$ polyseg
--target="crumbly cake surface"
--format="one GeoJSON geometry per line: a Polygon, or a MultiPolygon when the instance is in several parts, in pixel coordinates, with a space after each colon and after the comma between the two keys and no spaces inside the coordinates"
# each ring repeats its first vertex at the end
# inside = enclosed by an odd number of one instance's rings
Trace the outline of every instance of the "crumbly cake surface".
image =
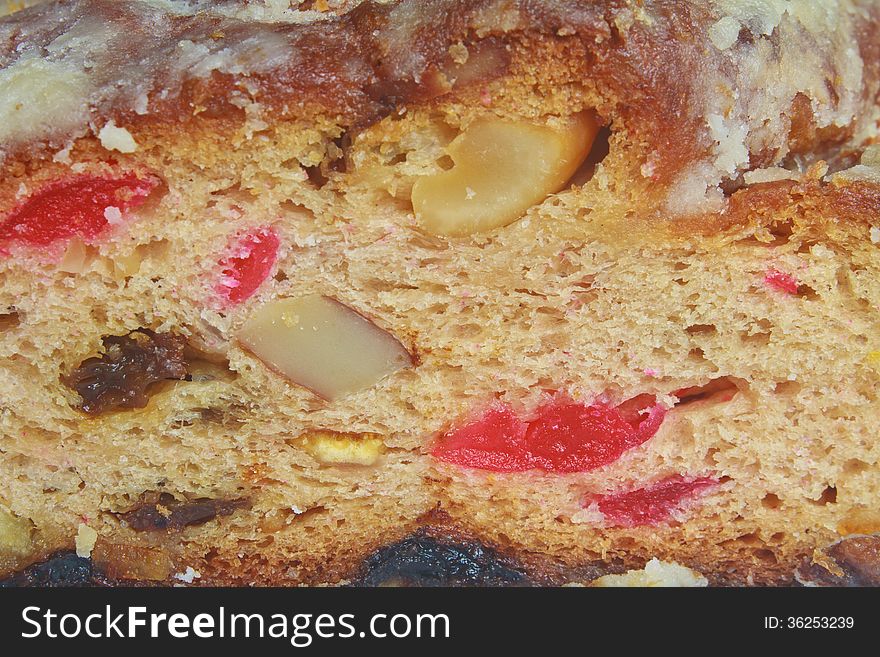
{"type": "MultiPolygon", "coordinates": [[[[876,145],[880,56],[877,2],[447,2],[333,3],[296,10],[285,3],[118,2],[81,0],[38,5],[0,21],[0,192],[0,481],[0,570],[10,574],[62,550],[77,550],[110,579],[168,582],[191,567],[201,583],[326,583],[360,578],[368,555],[427,529],[446,541],[490,545],[538,582],[557,583],[642,567],[654,557],[692,567],[714,583],[787,583],[817,575],[803,563],[841,538],[880,532],[877,512],[880,331],[880,177],[876,145]],[[460,139],[488,124],[556,131],[590,111],[603,128],[584,167],[505,226],[463,235],[438,235],[413,207],[423,181],[443,174],[460,139]],[[335,398],[291,380],[291,364],[270,359],[251,330],[255,318],[278,302],[324,297],[367,345],[404,350],[406,358],[375,382],[335,398]],[[608,438],[642,441],[593,464],[468,467],[447,447],[486,418],[534,433],[560,408],[602,415],[608,438]],[[125,180],[127,193],[101,205],[100,224],[59,236],[27,217],[78,213],[62,196],[125,180]],[[125,402],[86,399],[110,378],[120,353],[149,384],[125,402]],[[265,250],[246,276],[235,268],[265,250]]],[[[514,197],[535,176],[529,153],[517,153],[504,177],[514,197]]],[[[863,574],[870,548],[835,551],[863,574]]]]}

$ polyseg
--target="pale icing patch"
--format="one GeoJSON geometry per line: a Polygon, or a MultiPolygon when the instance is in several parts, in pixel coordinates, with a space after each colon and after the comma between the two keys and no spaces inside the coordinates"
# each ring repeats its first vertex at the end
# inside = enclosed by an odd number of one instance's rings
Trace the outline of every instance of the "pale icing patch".
{"type": "Polygon", "coordinates": [[[89,89],[88,76],[74,66],[65,62],[50,61],[30,56],[0,70],[0,116],[4,117],[0,123],[0,145],[13,140],[38,139],[47,133],[73,129],[87,120],[87,107],[84,98],[89,89]]]}
{"type": "Polygon", "coordinates": [[[740,167],[749,164],[749,152],[745,145],[745,140],[748,128],[746,124],[725,120],[720,114],[710,114],[707,119],[711,137],[717,143],[717,156],[714,164],[719,170],[732,177],[740,167]]]}
{"type": "Polygon", "coordinates": [[[849,182],[867,182],[880,184],[880,145],[872,145],[865,149],[860,159],[860,164],[834,174],[828,177],[832,183],[839,184],[849,182]]]}
{"type": "Polygon", "coordinates": [[[865,149],[860,159],[860,163],[863,165],[880,167],[880,145],[872,145],[865,149]]]}
{"type": "Polygon", "coordinates": [[[775,182],[785,180],[791,180],[796,181],[800,179],[799,173],[779,167],[770,167],[744,172],[743,178],[746,185],[775,182]]]}
{"type": "Polygon", "coordinates": [[[185,572],[181,573],[177,573],[173,575],[173,578],[183,582],[187,584],[192,584],[194,580],[201,577],[201,573],[190,566],[187,566],[185,572]]]}
{"type": "MultiPolygon", "coordinates": [[[[708,205],[697,197],[703,182],[707,200],[717,200],[718,183],[734,179],[747,167],[753,154],[761,153],[772,168],[789,155],[790,108],[799,94],[806,98],[817,127],[851,126],[855,134],[851,143],[858,145],[877,133],[878,108],[863,109],[863,92],[876,93],[877,84],[864,79],[864,64],[853,37],[862,6],[850,0],[829,0],[822,2],[771,0],[760,2],[736,0],[711,0],[716,12],[716,21],[707,32],[715,56],[707,57],[693,76],[704,105],[696,108],[705,117],[709,135],[715,142],[711,157],[683,171],[667,197],[666,209],[675,214],[692,214],[704,210],[708,205]],[[753,39],[740,45],[732,39],[735,23],[750,32],[753,39]]],[[[858,170],[850,173],[864,179],[865,172],[858,170]]]]}
{"type": "Polygon", "coordinates": [[[117,127],[111,119],[99,132],[98,137],[103,147],[108,150],[115,150],[124,153],[132,153],[136,151],[138,146],[136,142],[128,130],[122,127],[117,127]]]}
{"type": "Polygon", "coordinates": [[[597,503],[593,502],[588,506],[571,515],[570,520],[573,524],[578,524],[599,525],[604,524],[605,518],[604,514],[599,509],[597,503]]]}
{"type": "Polygon", "coordinates": [[[98,534],[96,530],[83,523],[80,522],[75,539],[75,547],[77,556],[83,558],[89,558],[97,540],[98,534]]]}
{"type": "Polygon", "coordinates": [[[110,206],[104,209],[104,216],[110,226],[115,226],[122,224],[122,214],[119,208],[114,206],[110,206]]]}
{"type": "Polygon", "coordinates": [[[753,34],[767,36],[779,25],[784,15],[790,8],[791,0],[762,0],[758,1],[752,0],[747,1],[739,0],[713,0],[713,4],[717,6],[726,17],[735,20],[739,24],[746,26],[753,34]]]}
{"type": "Polygon", "coordinates": [[[62,149],[53,154],[53,161],[58,163],[70,165],[71,163],[70,154],[73,144],[69,143],[62,149]]]}
{"type": "Polygon", "coordinates": [[[590,586],[599,587],[704,587],[708,585],[708,580],[700,573],[675,563],[661,561],[655,558],[648,562],[643,570],[632,570],[620,575],[607,575],[592,581],[590,586]]]}
{"type": "Polygon", "coordinates": [[[870,237],[870,241],[874,244],[880,244],[880,227],[871,226],[869,233],[870,237]]]}
{"type": "Polygon", "coordinates": [[[839,172],[837,172],[826,178],[835,184],[839,184],[851,182],[866,182],[880,184],[880,167],[872,166],[868,166],[860,164],[839,172]]]}
{"type": "Polygon", "coordinates": [[[731,16],[725,16],[720,19],[708,29],[709,37],[713,44],[721,51],[725,50],[732,46],[737,40],[741,25],[737,19],[731,16]]]}
{"type": "Polygon", "coordinates": [[[708,163],[702,163],[685,170],[670,187],[665,208],[671,215],[684,215],[717,211],[722,208],[724,200],[723,194],[718,186],[718,174],[708,163]]]}

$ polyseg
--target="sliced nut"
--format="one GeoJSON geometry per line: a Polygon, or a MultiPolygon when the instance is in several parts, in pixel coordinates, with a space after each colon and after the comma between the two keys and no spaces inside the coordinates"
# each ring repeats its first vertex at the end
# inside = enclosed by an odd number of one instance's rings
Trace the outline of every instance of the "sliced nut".
{"type": "Polygon", "coordinates": [[[594,580],[589,584],[594,587],[704,587],[708,585],[708,580],[700,573],[675,563],[661,561],[655,558],[649,561],[642,570],[630,570],[625,573],[617,575],[605,575],[594,580]]]}
{"type": "Polygon", "coordinates": [[[353,392],[369,387],[387,375],[412,365],[412,357],[396,338],[350,308],[330,298],[313,295],[296,299],[279,299],[263,305],[250,316],[236,336],[241,344],[267,365],[302,386],[331,401],[353,392]]]}
{"type": "Polygon", "coordinates": [[[303,446],[306,452],[323,464],[373,465],[385,451],[385,445],[380,435],[368,433],[345,433],[329,431],[313,431],[303,436],[303,446]]]}
{"type": "Polygon", "coordinates": [[[426,230],[435,234],[449,236],[463,236],[491,230],[510,224],[519,218],[531,207],[562,188],[589,154],[599,126],[593,114],[584,112],[551,125],[540,125],[524,121],[515,122],[494,118],[478,119],[448,145],[447,154],[455,164],[450,170],[417,179],[412,189],[412,202],[417,219],[426,230]]]}
{"type": "Polygon", "coordinates": [[[77,556],[84,558],[88,558],[90,556],[98,537],[97,531],[93,528],[80,522],[75,539],[75,548],[77,556]]]}
{"type": "Polygon", "coordinates": [[[25,557],[32,551],[33,547],[31,535],[32,525],[28,519],[19,517],[0,507],[0,557],[25,557]]]}

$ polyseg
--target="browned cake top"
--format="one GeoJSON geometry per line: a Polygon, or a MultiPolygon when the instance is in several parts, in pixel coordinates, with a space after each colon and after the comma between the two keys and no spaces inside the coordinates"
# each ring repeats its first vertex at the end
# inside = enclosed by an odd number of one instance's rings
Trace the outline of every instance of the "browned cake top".
{"type": "Polygon", "coordinates": [[[846,157],[877,134],[880,71],[880,5],[874,0],[845,0],[823,3],[774,1],[759,4],[734,0],[696,2],[603,0],[447,0],[346,3],[354,8],[341,14],[279,9],[274,2],[151,0],[61,0],[22,10],[0,21],[0,157],[21,156],[36,144],[57,150],[91,131],[112,140],[116,126],[182,124],[207,118],[236,117],[256,122],[327,115],[349,127],[363,126],[406,107],[455,96],[470,86],[504,74],[524,52],[536,51],[535,76],[555,65],[566,69],[562,77],[589,88],[604,118],[625,129],[639,156],[642,175],[670,188],[667,211],[709,209],[721,196],[719,185],[753,169],[782,165],[791,168],[818,157],[846,157]]]}

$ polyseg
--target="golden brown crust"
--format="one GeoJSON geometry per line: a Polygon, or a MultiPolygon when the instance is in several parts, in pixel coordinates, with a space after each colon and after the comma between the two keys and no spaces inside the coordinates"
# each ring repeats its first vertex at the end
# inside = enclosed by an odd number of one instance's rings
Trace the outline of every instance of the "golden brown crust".
{"type": "MultiPolygon", "coordinates": [[[[782,16],[779,30],[767,36],[742,30],[741,41],[721,51],[705,35],[723,14],[709,3],[685,3],[660,0],[643,5],[620,0],[599,3],[565,0],[550,2],[484,0],[377,4],[368,1],[340,16],[306,24],[258,23],[201,12],[190,15],[169,15],[141,3],[104,0],[74,0],[25,10],[5,19],[0,32],[0,66],[13,71],[22,49],[45,47],[77,23],[99,18],[112,32],[124,30],[126,41],[90,75],[83,92],[91,123],[99,127],[110,120],[133,129],[159,131],[213,117],[241,121],[248,105],[277,120],[331,116],[347,131],[358,130],[398,111],[440,101],[447,103],[473,97],[499,76],[542,72],[531,81],[539,89],[547,78],[557,88],[582,87],[581,94],[624,134],[633,166],[648,166],[654,187],[672,186],[694,163],[710,159],[722,134],[743,129],[732,113],[720,134],[710,134],[707,124],[742,74],[739,67],[788,65],[788,50],[822,43],[822,39],[851,40],[858,44],[863,74],[857,79],[844,79],[840,51],[829,48],[804,85],[763,101],[760,89],[736,90],[757,115],[766,111],[792,117],[786,134],[757,135],[758,126],[746,125],[742,138],[751,151],[750,168],[830,155],[841,146],[844,159],[864,138],[859,109],[874,106],[880,82],[877,5],[842,5],[835,23],[813,34],[795,17],[782,16]],[[455,48],[463,46],[476,53],[483,47],[500,53],[491,66],[476,69],[456,62],[455,48]],[[242,59],[239,49],[256,39],[271,44],[269,67],[242,59]],[[179,52],[197,50],[190,69],[181,69],[170,53],[179,52]],[[779,62],[757,48],[759,40],[781,53],[779,62]],[[821,99],[814,80],[825,78],[827,100],[821,99]]],[[[43,135],[59,148],[86,126],[76,122],[63,133],[43,135]]],[[[2,145],[9,155],[35,145],[13,139],[2,145]]],[[[76,69],[75,54],[63,50],[59,61],[76,69]]]]}

